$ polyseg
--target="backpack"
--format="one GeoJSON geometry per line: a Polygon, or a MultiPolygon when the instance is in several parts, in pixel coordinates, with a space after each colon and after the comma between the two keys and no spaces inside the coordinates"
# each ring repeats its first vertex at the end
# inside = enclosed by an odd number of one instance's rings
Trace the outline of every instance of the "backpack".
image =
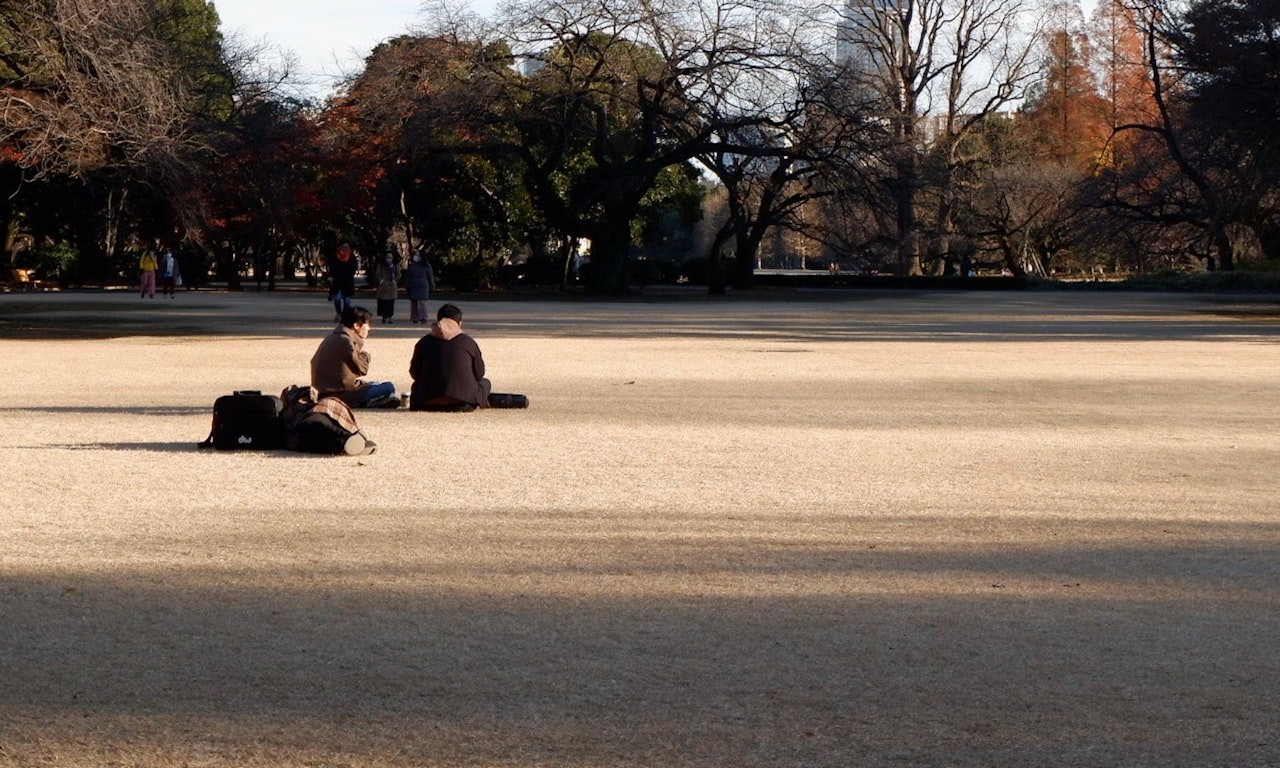
{"type": "Polygon", "coordinates": [[[221,450],[276,450],[284,447],[284,427],[282,417],[283,403],[279,397],[263,394],[257,390],[239,390],[230,395],[220,396],[215,400],[210,433],[206,440],[196,445],[201,448],[212,447],[221,450]]]}
{"type": "Polygon", "coordinates": [[[285,388],[280,395],[283,403],[284,444],[288,450],[307,453],[334,455],[348,452],[348,439],[360,432],[351,408],[338,397],[318,398],[316,390],[308,386],[295,385],[285,388]]]}

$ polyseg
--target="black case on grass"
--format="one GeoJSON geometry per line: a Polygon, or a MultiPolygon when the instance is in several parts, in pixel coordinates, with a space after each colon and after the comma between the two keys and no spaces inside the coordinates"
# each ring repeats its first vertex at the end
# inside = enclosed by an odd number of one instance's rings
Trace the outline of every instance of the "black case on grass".
{"type": "Polygon", "coordinates": [[[221,450],[268,450],[284,448],[284,428],[281,413],[283,409],[283,402],[278,396],[265,395],[255,390],[242,390],[215,399],[211,434],[199,447],[211,447],[221,450]]]}

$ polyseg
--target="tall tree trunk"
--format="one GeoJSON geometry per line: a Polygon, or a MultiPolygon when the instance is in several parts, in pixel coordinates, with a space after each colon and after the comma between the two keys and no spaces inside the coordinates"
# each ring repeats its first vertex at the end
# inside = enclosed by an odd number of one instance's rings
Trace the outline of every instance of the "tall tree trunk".
{"type": "Polygon", "coordinates": [[[0,167],[0,234],[3,238],[3,244],[5,261],[10,265],[15,264],[17,239],[19,232],[15,200],[22,184],[21,171],[14,165],[7,164],[0,167]]]}
{"type": "Polygon", "coordinates": [[[920,237],[918,232],[915,211],[915,195],[917,186],[915,157],[908,149],[904,148],[903,155],[897,163],[897,177],[895,181],[895,193],[898,245],[898,276],[916,276],[922,274],[920,254],[920,237]]]}
{"type": "MultiPolygon", "coordinates": [[[[754,265],[758,259],[760,250],[765,236],[772,227],[769,224],[757,221],[749,224],[745,221],[738,231],[736,242],[736,250],[739,266],[738,270],[740,276],[743,269],[741,265],[745,262],[747,271],[752,274],[753,280],[754,265]]],[[[777,232],[782,233],[781,228],[775,228],[777,232]]]]}
{"type": "Polygon", "coordinates": [[[108,192],[103,215],[104,228],[102,234],[102,249],[113,261],[121,255],[121,236],[124,225],[124,209],[128,194],[127,188],[117,186],[113,184],[108,192]]]}
{"type": "Polygon", "coordinates": [[[758,248],[750,254],[735,254],[735,265],[733,285],[736,290],[751,290],[755,288],[754,274],[756,262],[758,258],[758,248]]]}
{"type": "Polygon", "coordinates": [[[604,234],[597,234],[592,237],[590,254],[591,258],[587,284],[587,292],[596,295],[621,295],[627,291],[627,273],[630,239],[628,235],[619,236],[615,231],[604,234]]]}
{"type": "Polygon", "coordinates": [[[1224,271],[1234,271],[1234,247],[1230,237],[1224,227],[1216,227],[1212,238],[1214,251],[1217,255],[1217,269],[1224,271]]]}
{"type": "Polygon", "coordinates": [[[406,189],[402,188],[399,197],[399,202],[400,212],[404,222],[406,237],[406,242],[410,252],[406,257],[410,256],[414,247],[414,241],[415,234],[413,217],[409,214],[407,195],[406,189]]]}
{"type": "MultiPolygon", "coordinates": [[[[724,296],[724,248],[742,227],[742,223],[730,214],[713,239],[707,251],[707,264],[709,270],[707,292],[712,296],[724,296]]],[[[736,262],[741,265],[741,260],[736,262]]]]}

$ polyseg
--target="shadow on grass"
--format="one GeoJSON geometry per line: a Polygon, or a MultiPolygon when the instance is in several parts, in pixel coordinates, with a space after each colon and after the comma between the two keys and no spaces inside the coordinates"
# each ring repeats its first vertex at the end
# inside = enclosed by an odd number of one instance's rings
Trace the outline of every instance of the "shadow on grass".
{"type": "Polygon", "coordinates": [[[41,450],[100,451],[104,450],[115,451],[145,451],[165,453],[183,452],[197,450],[199,447],[196,441],[186,441],[182,442],[101,442],[52,444],[36,446],[19,446],[26,449],[41,450]]]}
{"type": "Polygon", "coordinates": [[[89,415],[118,414],[127,414],[141,416],[185,416],[199,413],[212,414],[212,405],[208,407],[188,406],[158,407],[136,406],[29,406],[0,408],[0,413],[80,414],[89,415]]]}
{"type": "MultiPolygon", "coordinates": [[[[998,294],[937,292],[850,291],[837,296],[790,294],[788,299],[718,301],[710,298],[635,302],[475,299],[464,304],[468,327],[483,344],[484,336],[620,338],[654,337],[737,338],[770,341],[876,341],[1201,340],[1250,336],[1280,340],[1280,322],[1273,297],[1154,296],[1149,294],[1045,293],[998,294]]],[[[11,339],[102,339],[129,336],[151,337],[228,336],[320,339],[332,326],[331,308],[315,296],[295,294],[208,294],[157,305],[110,295],[95,301],[76,295],[0,303],[0,336],[11,339]]],[[[379,338],[418,338],[426,328],[400,324],[375,326],[379,338]]]]}
{"type": "Polygon", "coordinates": [[[21,449],[35,450],[101,451],[105,450],[142,451],[170,453],[206,451],[213,453],[250,453],[265,460],[276,459],[314,459],[359,458],[338,454],[320,454],[290,451],[282,449],[258,450],[249,451],[240,449],[230,451],[218,449],[204,445],[197,441],[185,441],[181,442],[106,442],[72,443],[14,446],[21,449]]]}
{"type": "MultiPolygon", "coordinates": [[[[236,758],[207,764],[330,763],[318,756],[349,755],[352,765],[486,765],[877,766],[1081,765],[1260,766],[1280,755],[1276,595],[1280,580],[1273,556],[1280,534],[1276,526],[1227,525],[1200,532],[1215,545],[1201,549],[1195,539],[1141,546],[968,544],[964,548],[814,547],[797,540],[764,546],[748,537],[718,536],[684,545],[635,540],[603,552],[591,542],[487,528],[473,543],[476,552],[505,553],[497,569],[474,561],[408,557],[374,530],[349,529],[342,540],[366,561],[333,554],[239,570],[201,564],[203,554],[238,545],[237,537],[167,543],[193,549],[191,567],[47,573],[9,568],[0,580],[0,679],[0,744],[14,756],[24,743],[4,739],[6,729],[39,729],[45,743],[100,744],[105,755],[126,737],[132,752],[187,755],[234,748],[236,758]],[[576,552],[558,565],[518,552],[576,552]]],[[[308,548],[306,539],[282,530],[282,546],[308,548]]],[[[1130,535],[1145,535],[1152,522],[1134,523],[1130,535]]]]}

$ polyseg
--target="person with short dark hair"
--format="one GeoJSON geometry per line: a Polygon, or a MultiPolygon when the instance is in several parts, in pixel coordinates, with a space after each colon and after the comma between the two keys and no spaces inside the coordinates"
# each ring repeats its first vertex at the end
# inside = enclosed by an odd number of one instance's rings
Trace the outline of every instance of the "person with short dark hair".
{"type": "Polygon", "coordinates": [[[485,376],[485,365],[479,345],[462,330],[462,312],[454,304],[444,304],[437,310],[437,319],[426,336],[422,337],[415,346],[410,366],[410,374],[413,380],[410,401],[410,410],[470,411],[486,405],[492,386],[485,376]]]}
{"type": "Polygon", "coordinates": [[[394,382],[370,382],[362,379],[369,371],[371,356],[363,347],[371,328],[372,313],[359,306],[344,309],[341,314],[342,321],[320,344],[311,360],[311,384],[321,397],[336,396],[352,407],[398,407],[399,403],[394,382]]]}
{"type": "Polygon", "coordinates": [[[437,318],[429,333],[416,343],[410,366],[412,381],[409,410],[463,412],[489,407],[523,408],[528,406],[527,398],[521,395],[491,393],[491,384],[487,378],[483,356],[476,342],[462,330],[462,311],[454,304],[444,304],[437,310],[437,318]]]}

